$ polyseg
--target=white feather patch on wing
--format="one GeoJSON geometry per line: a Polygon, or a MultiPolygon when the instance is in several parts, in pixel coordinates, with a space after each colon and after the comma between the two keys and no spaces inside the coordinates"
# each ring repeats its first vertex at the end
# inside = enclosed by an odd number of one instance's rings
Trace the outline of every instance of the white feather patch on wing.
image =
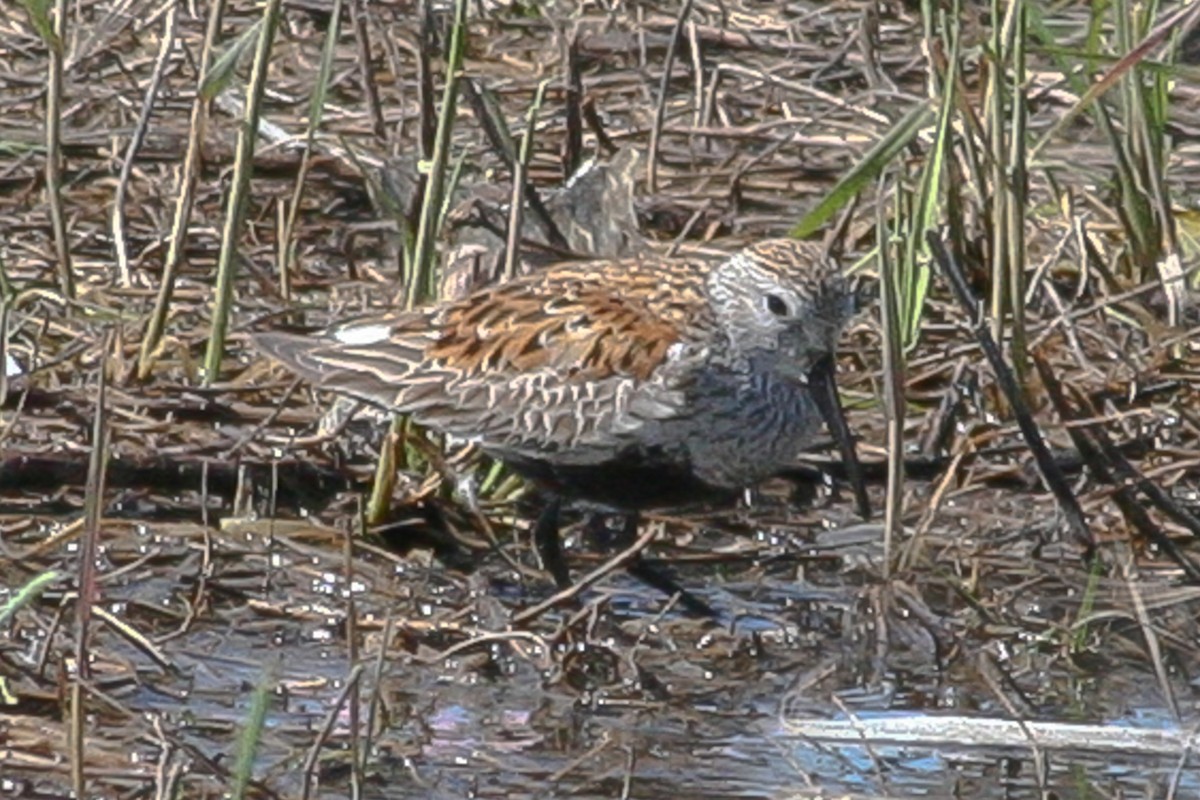
{"type": "Polygon", "coordinates": [[[384,323],[370,324],[340,328],[332,332],[333,338],[344,345],[357,346],[375,344],[389,339],[392,332],[392,325],[384,323]]]}

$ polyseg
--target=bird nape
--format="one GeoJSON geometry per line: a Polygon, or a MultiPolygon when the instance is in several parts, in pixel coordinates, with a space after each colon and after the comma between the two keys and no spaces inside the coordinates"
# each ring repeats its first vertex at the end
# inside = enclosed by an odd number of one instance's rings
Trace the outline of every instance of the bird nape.
{"type": "MultiPolygon", "coordinates": [[[[835,347],[855,303],[838,265],[816,245],[785,239],[758,242],[721,261],[690,257],[565,262],[442,304],[350,320],[319,336],[266,332],[253,335],[254,346],[318,386],[405,414],[427,428],[475,443],[533,482],[549,499],[534,529],[542,562],[561,587],[571,583],[559,540],[559,516],[564,503],[627,516],[619,541],[632,540],[640,512],[724,502],[790,464],[815,437],[823,420],[838,442],[862,515],[870,515],[861,473],[836,386],[835,347]]],[[[680,590],[669,577],[639,559],[630,572],[670,594],[680,590]]],[[[683,592],[683,604],[695,612],[712,613],[702,600],[683,592]]]]}

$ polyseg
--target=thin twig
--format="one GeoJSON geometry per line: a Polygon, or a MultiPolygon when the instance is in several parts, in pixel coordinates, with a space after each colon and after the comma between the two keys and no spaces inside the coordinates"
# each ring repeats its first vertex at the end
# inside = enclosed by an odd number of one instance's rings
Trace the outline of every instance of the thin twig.
{"type": "Polygon", "coordinates": [[[630,546],[589,573],[570,586],[556,593],[542,602],[514,615],[510,625],[517,626],[523,625],[535,619],[550,608],[570,601],[617,569],[633,561],[649,544],[657,533],[657,525],[647,525],[645,531],[630,546]]]}
{"type": "Polygon", "coordinates": [[[651,194],[657,193],[657,166],[659,143],[664,120],[673,66],[679,44],[682,39],[682,31],[692,9],[693,0],[685,0],[677,17],[676,22],[671,34],[659,88],[659,94],[647,150],[647,191],[651,194]]]}
{"type": "Polygon", "coordinates": [[[1086,549],[1085,557],[1090,559],[1095,547],[1095,542],[1082,510],[1057,463],[1049,451],[1031,414],[1021,389],[1005,362],[998,346],[991,336],[987,319],[980,315],[977,301],[973,297],[961,267],[946,249],[938,233],[930,229],[926,237],[934,257],[946,276],[953,293],[968,317],[973,320],[974,334],[995,375],[996,381],[1009,403],[1024,438],[1032,452],[1039,472],[1065,514],[1073,535],[1086,549]]]}
{"type": "MultiPolygon", "coordinates": [[[[143,336],[139,353],[137,371],[139,380],[144,380],[150,376],[155,352],[162,338],[178,272],[184,252],[200,163],[201,153],[211,100],[206,92],[197,91],[192,105],[188,128],[188,144],[181,168],[173,219],[157,297],[143,336]]],[[[220,30],[225,0],[212,0],[200,57],[196,86],[202,87],[207,79],[220,30]]]]}
{"type": "Polygon", "coordinates": [[[174,43],[179,4],[175,2],[169,2],[158,54],[143,97],[143,103],[122,163],[113,205],[112,230],[120,284],[127,287],[132,286],[125,232],[126,225],[125,204],[129,184],[137,156],[148,130],[151,115],[174,43]]]}
{"type": "Polygon", "coordinates": [[[67,0],[55,0],[52,39],[46,43],[49,51],[46,102],[45,138],[46,146],[45,172],[48,204],[54,238],[59,286],[64,297],[73,300],[76,294],[72,263],[62,199],[62,130],[63,114],[62,103],[67,7],[67,0]]]}

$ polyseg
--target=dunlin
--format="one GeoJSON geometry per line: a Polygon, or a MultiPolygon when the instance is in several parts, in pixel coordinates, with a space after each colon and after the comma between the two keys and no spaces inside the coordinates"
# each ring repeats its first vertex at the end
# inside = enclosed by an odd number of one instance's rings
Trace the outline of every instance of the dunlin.
{"type": "Polygon", "coordinates": [[[254,335],[255,346],[321,387],[407,414],[425,427],[476,443],[548,492],[552,498],[534,533],[549,570],[561,585],[570,581],[557,544],[560,500],[631,516],[644,509],[673,508],[728,499],[793,462],[826,419],[857,482],[857,467],[834,382],[834,355],[839,335],[853,308],[852,295],[836,263],[814,244],[776,239],[761,241],[723,260],[688,258],[563,263],[437,306],[350,321],[320,336],[267,332],[254,335]]]}

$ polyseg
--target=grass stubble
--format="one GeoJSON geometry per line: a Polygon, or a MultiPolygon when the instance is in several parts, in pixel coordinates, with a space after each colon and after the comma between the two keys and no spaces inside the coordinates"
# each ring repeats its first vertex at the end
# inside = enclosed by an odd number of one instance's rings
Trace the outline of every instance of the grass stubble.
{"type": "MultiPolygon", "coordinates": [[[[1015,421],[1078,546],[1063,551],[1094,558],[1081,566],[1075,622],[1050,629],[1069,658],[1084,658],[1106,632],[1101,609],[1122,585],[1127,602],[1115,604],[1134,622],[1165,705],[1180,720],[1171,664],[1188,657],[1179,635],[1164,630],[1165,609],[1197,601],[1185,591],[1171,595],[1171,569],[1197,578],[1189,545],[1200,533],[1192,512],[1145,472],[1168,475],[1169,463],[1131,463],[1121,447],[1146,434],[1082,387],[1061,379],[1064,353],[1076,355],[1075,371],[1094,372],[1095,352],[1120,349],[1113,325],[1154,343],[1144,351],[1170,354],[1133,367],[1130,389],[1190,357],[1186,336],[1170,334],[1185,322],[1191,285],[1172,200],[1173,89],[1181,73],[1172,59],[1200,11],[1188,4],[1163,14],[1158,4],[1091,4],[1072,31],[1042,3],[990,4],[990,30],[971,30],[960,7],[920,3],[919,39],[925,59],[925,97],[889,107],[851,160],[797,222],[789,187],[770,181],[773,162],[765,158],[759,197],[784,197],[770,224],[811,236],[857,199],[863,211],[848,235],[860,269],[881,286],[881,358],[856,352],[847,392],[879,410],[887,475],[882,573],[902,582],[954,547],[928,523],[953,498],[988,480],[987,452],[1017,440],[1013,430],[960,437],[930,503],[915,516],[909,445],[927,401],[909,388],[939,374],[928,358],[931,346],[985,357],[999,391],[997,412],[1015,421]],[[1095,482],[1079,496],[1042,440],[1045,427],[1064,431],[1095,482]],[[1053,120],[1031,118],[1032,92],[1050,68],[1076,101],[1053,120]],[[1111,157],[1071,162],[1070,135],[1086,115],[1111,157]],[[1086,308],[1071,307],[1054,278],[1072,272],[1095,280],[1086,308]],[[977,307],[969,269],[982,262],[987,303],[977,307]],[[1128,538],[1092,535],[1098,519],[1121,522],[1128,538]],[[1136,302],[1153,290],[1164,296],[1162,321],[1136,302]],[[932,279],[931,263],[946,271],[958,311],[932,279]],[[1057,246],[1027,238],[1050,229],[1064,233],[1057,246]],[[1107,196],[1079,177],[1107,180],[1107,196]],[[1053,256],[1073,248],[1077,265],[1053,256]]],[[[124,423],[109,407],[114,387],[124,401],[134,391],[113,319],[128,320],[126,306],[109,315],[103,303],[128,299],[107,293],[91,265],[75,256],[69,222],[72,188],[63,176],[64,68],[84,69],[69,49],[67,6],[26,0],[27,23],[44,44],[46,88],[43,162],[57,305],[85,318],[41,325],[39,358],[65,352],[53,337],[92,337],[99,391],[90,394],[91,432],[77,570],[64,570],[52,558],[21,565],[31,576],[12,587],[0,621],[13,627],[62,576],[75,578],[74,665],[67,702],[70,785],[79,797],[97,784],[87,775],[90,665],[98,660],[91,610],[98,603],[97,558],[106,529],[104,477],[112,433],[124,423]]],[[[238,53],[254,45],[215,264],[212,312],[194,329],[175,331],[177,348],[206,343],[200,387],[220,388],[229,368],[229,322],[258,304],[237,272],[246,255],[248,213],[262,214],[253,189],[281,11],[276,1],[217,58],[224,2],[209,5],[169,235],[136,360],[136,380],[149,389],[187,365],[165,347],[172,321],[195,320],[195,298],[176,293],[203,171],[200,148],[211,124],[209,102],[238,80],[238,53]]],[[[755,173],[696,169],[680,157],[678,128],[694,113],[688,139],[735,161],[742,132],[714,102],[717,74],[740,77],[763,98],[779,84],[749,76],[732,36],[726,52],[702,37],[690,1],[668,14],[656,85],[648,75],[645,94],[655,99],[650,125],[630,131],[648,146],[647,198],[677,197],[690,230],[754,230],[755,221],[736,214],[745,185],[729,195],[733,223],[704,222],[723,198],[688,196],[698,172],[708,181],[755,173]],[[674,62],[686,42],[694,75],[690,99],[673,76],[674,62]],[[709,87],[694,65],[717,61],[709,87]],[[700,128],[721,110],[723,127],[700,128]]],[[[470,137],[458,105],[461,80],[475,81],[467,2],[456,0],[448,25],[440,106],[433,103],[435,13],[422,6],[418,61],[420,163],[409,228],[398,222],[404,302],[412,305],[432,296],[438,287],[437,250],[465,175],[487,173],[468,156],[470,137]]],[[[328,147],[322,123],[338,71],[341,4],[336,3],[325,34],[303,124],[287,124],[303,145],[288,201],[277,204],[275,256],[280,300],[292,303],[304,270],[306,201],[321,190],[312,157],[328,147]]],[[[513,177],[503,274],[518,270],[523,210],[547,172],[538,155],[557,146],[550,124],[537,131],[542,104],[556,102],[547,79],[539,76],[532,91],[506,94],[534,99],[522,109],[499,105],[525,124],[520,149],[497,157],[513,177]]],[[[397,419],[378,457],[366,522],[385,519],[394,497],[396,469],[438,465],[411,438],[425,435],[397,419]]],[[[251,786],[270,694],[279,678],[269,669],[254,692],[228,786],[235,797],[251,786]]],[[[36,317],[47,290],[30,291],[25,251],[10,249],[3,258],[5,345],[25,331],[10,315],[36,317]]],[[[351,29],[372,136],[390,134],[371,63],[372,35],[365,5],[354,3],[351,29]]],[[[981,617],[1004,612],[988,604],[979,564],[1000,554],[936,565],[935,573],[981,617]]],[[[131,173],[165,63],[159,56],[122,164],[117,197],[140,190],[131,173]]],[[[364,672],[352,647],[343,691],[306,761],[303,794],[308,797],[319,751],[343,702],[355,710],[364,672]]],[[[146,281],[127,255],[122,201],[113,218],[114,276],[123,283],[146,281]]],[[[383,648],[372,679],[366,738],[376,737],[383,648]]],[[[354,717],[353,783],[361,788],[370,748],[357,742],[362,721],[354,717]]],[[[541,606],[510,615],[512,626],[536,625],[541,606]]],[[[573,119],[588,118],[599,141],[599,117],[579,98],[573,119]]],[[[1038,785],[1048,786],[1047,755],[1034,744],[1038,785]]],[[[580,68],[577,30],[563,51],[573,72],[580,68]]],[[[896,62],[863,45],[879,75],[896,62]]],[[[345,584],[352,585],[354,544],[347,540],[345,584]]],[[[636,33],[639,49],[658,33],[648,23],[636,33]]],[[[165,22],[161,54],[172,37],[173,9],[165,22]]],[[[373,160],[356,153],[344,159],[361,170],[373,160]]],[[[23,424],[18,404],[4,436],[23,424]]],[[[1189,761],[1182,753],[1172,787],[1189,761]]],[[[347,619],[360,615],[347,596],[347,619]]],[[[1172,480],[1189,480],[1186,464],[1172,480]]],[[[500,485],[493,471],[483,485],[500,485]]]]}

